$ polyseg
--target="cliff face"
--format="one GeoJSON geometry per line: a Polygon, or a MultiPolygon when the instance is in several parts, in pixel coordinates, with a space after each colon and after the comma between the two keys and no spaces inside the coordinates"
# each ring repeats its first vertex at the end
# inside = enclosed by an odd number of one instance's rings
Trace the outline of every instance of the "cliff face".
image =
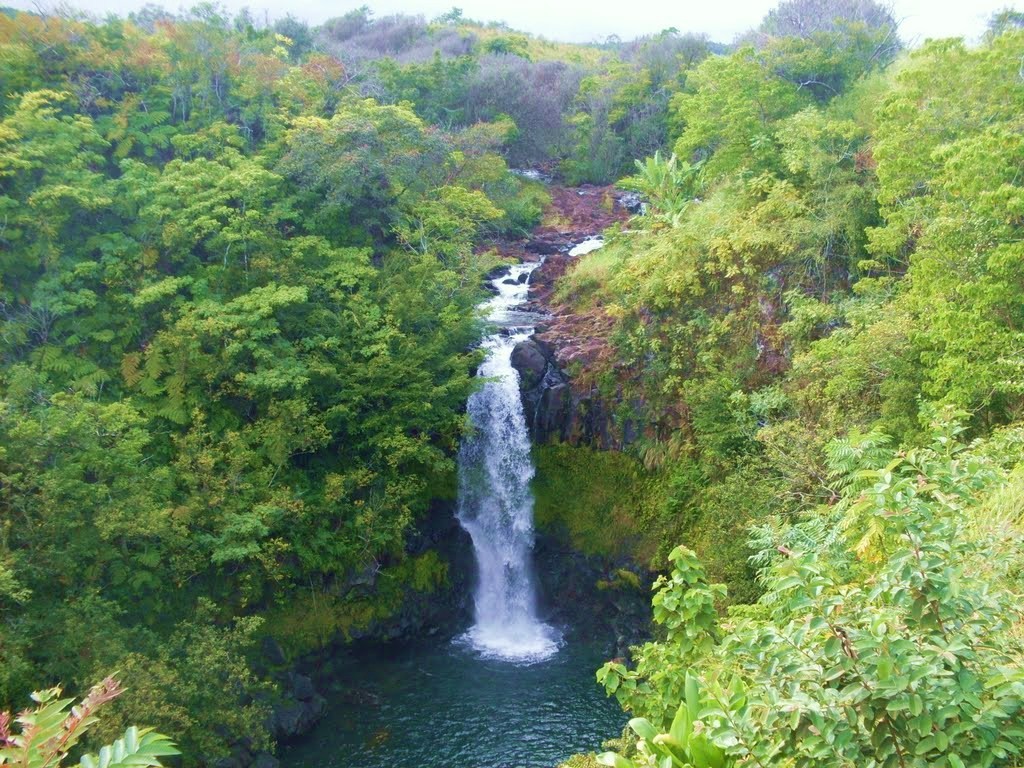
{"type": "Polygon", "coordinates": [[[611,415],[603,398],[596,387],[581,386],[568,375],[562,366],[556,347],[542,332],[517,345],[513,352],[513,364],[520,373],[520,386],[527,423],[533,442],[539,444],[557,441],[603,448],[621,448],[623,441],[615,436],[611,415]]]}
{"type": "Polygon", "coordinates": [[[557,441],[608,449],[620,448],[630,439],[631,427],[615,430],[610,404],[602,397],[594,383],[577,374],[608,352],[609,321],[602,316],[575,315],[555,300],[555,284],[577,258],[568,254],[574,246],[601,233],[606,228],[627,218],[637,205],[633,196],[610,187],[585,187],[576,188],[551,187],[552,207],[546,219],[555,223],[538,227],[529,239],[518,245],[524,258],[543,258],[543,263],[530,277],[529,308],[547,316],[547,320],[538,326],[535,335],[517,345],[513,352],[512,363],[519,373],[524,410],[532,441],[537,445],[557,441]]]}
{"type": "MultiPolygon", "coordinates": [[[[655,435],[677,428],[676,413],[661,413],[662,422],[655,421],[642,399],[628,401],[611,381],[630,381],[637,375],[618,361],[610,340],[614,332],[614,319],[599,307],[581,310],[558,300],[556,284],[580,257],[569,255],[573,247],[642,211],[638,197],[609,187],[551,188],[552,205],[546,219],[557,224],[538,227],[529,239],[504,250],[525,259],[543,259],[530,278],[528,308],[546,316],[546,320],[536,326],[536,334],[516,346],[511,361],[519,373],[523,404],[531,438],[536,445],[559,442],[607,450],[622,450],[644,432],[655,435]],[[595,377],[602,371],[606,384],[599,388],[595,377]]],[[[785,288],[784,275],[768,273],[775,288],[758,298],[759,321],[755,336],[757,380],[771,381],[789,366],[789,351],[779,329],[783,319],[781,295],[785,288]]]]}

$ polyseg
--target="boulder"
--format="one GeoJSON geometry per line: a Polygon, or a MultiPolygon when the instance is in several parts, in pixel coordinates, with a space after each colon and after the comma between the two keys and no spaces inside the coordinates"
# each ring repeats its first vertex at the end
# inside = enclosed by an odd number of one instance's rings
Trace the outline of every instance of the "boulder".
{"type": "Polygon", "coordinates": [[[512,268],[506,264],[504,264],[496,267],[488,272],[484,279],[489,281],[496,279],[501,276],[510,274],[512,268]]]}
{"type": "Polygon", "coordinates": [[[313,700],[317,693],[310,678],[299,674],[292,674],[292,690],[294,697],[300,701],[307,702],[313,700]]]}
{"type": "Polygon", "coordinates": [[[538,239],[529,240],[524,246],[525,250],[531,253],[542,255],[551,255],[559,252],[559,250],[565,243],[560,240],[538,239]]]}
{"type": "Polygon", "coordinates": [[[309,732],[322,718],[327,710],[327,701],[319,695],[315,695],[310,701],[287,701],[273,712],[271,720],[271,730],[276,738],[283,741],[288,741],[309,732]]]}
{"type": "Polygon", "coordinates": [[[637,215],[643,213],[644,204],[640,195],[634,192],[629,192],[620,196],[617,201],[618,205],[633,215],[637,215]]]}
{"type": "Polygon", "coordinates": [[[548,364],[548,359],[534,339],[530,338],[518,343],[513,349],[511,356],[511,365],[519,372],[520,382],[520,389],[524,391],[532,389],[543,380],[548,364]]]}

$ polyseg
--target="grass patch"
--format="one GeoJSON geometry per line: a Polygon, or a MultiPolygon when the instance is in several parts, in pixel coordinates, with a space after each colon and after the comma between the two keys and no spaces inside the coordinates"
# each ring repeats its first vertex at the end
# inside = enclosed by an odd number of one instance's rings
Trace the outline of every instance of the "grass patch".
{"type": "Polygon", "coordinates": [[[582,256],[565,274],[557,283],[556,298],[561,301],[571,302],[579,306],[589,306],[605,292],[611,279],[621,268],[626,257],[625,248],[614,242],[582,256]]]}
{"type": "Polygon", "coordinates": [[[658,508],[658,486],[635,459],[625,454],[560,444],[535,447],[534,454],[537,471],[533,486],[535,501],[535,521],[540,531],[564,537],[573,548],[588,555],[629,556],[637,562],[646,565],[651,563],[657,551],[657,525],[651,524],[658,508]]]}

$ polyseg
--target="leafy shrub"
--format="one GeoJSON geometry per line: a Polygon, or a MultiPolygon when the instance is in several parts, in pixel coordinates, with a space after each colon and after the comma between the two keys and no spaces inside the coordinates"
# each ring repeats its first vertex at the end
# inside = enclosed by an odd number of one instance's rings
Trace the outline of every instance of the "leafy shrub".
{"type": "MultiPolygon", "coordinates": [[[[1018,600],[1005,586],[1011,559],[1005,545],[991,538],[963,536],[964,522],[994,490],[1004,486],[1007,474],[977,446],[969,450],[955,439],[956,429],[938,423],[929,447],[889,455],[880,463],[873,452],[848,464],[844,494],[832,515],[846,528],[845,547],[830,536],[803,553],[779,545],[783,555],[772,569],[765,601],[771,616],[738,618],[718,624],[712,600],[723,591],[707,584],[703,571],[690,551],[675,550],[672,576],[659,582],[654,619],[666,628],[666,640],[638,649],[635,670],[611,663],[600,671],[598,679],[628,707],[652,719],[654,729],[665,728],[676,704],[684,699],[688,680],[702,681],[697,714],[702,732],[729,756],[758,765],[1003,766],[1024,751],[1024,669],[1020,639],[1010,631],[1021,616],[1018,600]],[[983,577],[976,574],[981,563],[989,567],[983,577]],[[871,530],[869,551],[862,545],[871,530]]],[[[656,765],[653,750],[644,765],[656,765]]]]}

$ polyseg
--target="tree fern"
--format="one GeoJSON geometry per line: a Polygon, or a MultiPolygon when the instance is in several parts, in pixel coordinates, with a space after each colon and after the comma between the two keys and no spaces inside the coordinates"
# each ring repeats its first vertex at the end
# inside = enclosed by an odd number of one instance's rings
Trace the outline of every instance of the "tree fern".
{"type": "Polygon", "coordinates": [[[892,456],[892,438],[876,430],[864,434],[854,431],[848,437],[835,439],[826,448],[827,462],[830,476],[839,490],[852,491],[870,485],[872,477],[864,474],[886,463],[892,456]]]}
{"type": "Polygon", "coordinates": [[[135,387],[144,376],[140,367],[141,359],[141,354],[137,352],[132,352],[124,355],[121,362],[121,374],[123,379],[128,387],[135,387]]]}

